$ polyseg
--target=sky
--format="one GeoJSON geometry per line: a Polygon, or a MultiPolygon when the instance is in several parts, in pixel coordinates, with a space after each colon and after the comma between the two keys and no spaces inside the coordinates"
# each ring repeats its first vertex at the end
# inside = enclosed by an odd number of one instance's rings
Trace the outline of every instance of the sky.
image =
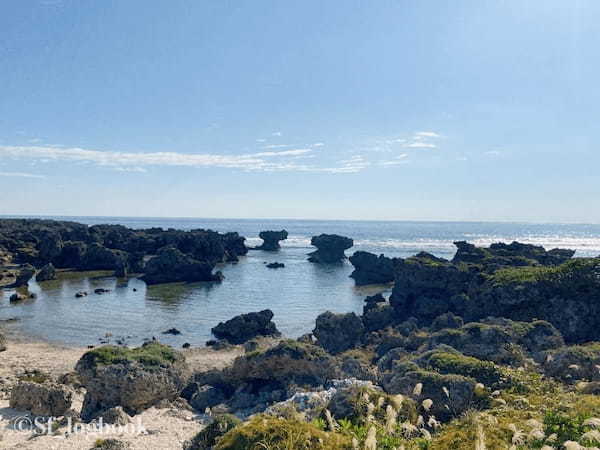
{"type": "Polygon", "coordinates": [[[600,125],[600,2],[593,0],[394,0],[361,1],[173,0],[166,2],[139,0],[7,0],[0,3],[0,214],[184,217],[354,219],[375,220],[460,220],[600,223],[600,125]]]}

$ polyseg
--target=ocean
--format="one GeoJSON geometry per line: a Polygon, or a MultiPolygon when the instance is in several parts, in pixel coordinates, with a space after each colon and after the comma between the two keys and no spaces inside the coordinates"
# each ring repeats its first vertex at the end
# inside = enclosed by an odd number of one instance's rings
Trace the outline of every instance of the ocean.
{"type": "Polygon", "coordinates": [[[30,290],[38,294],[36,299],[13,305],[9,303],[10,291],[4,291],[0,298],[0,320],[28,336],[66,345],[97,345],[101,340],[113,342],[120,339],[131,345],[136,345],[153,336],[168,344],[179,346],[186,342],[199,347],[212,338],[210,329],[219,323],[241,313],[270,308],[275,313],[274,321],[285,336],[297,337],[312,330],[316,316],[325,311],[361,313],[365,296],[380,292],[389,293],[389,286],[357,287],[349,276],[352,271],[350,263],[322,266],[309,263],[306,256],[311,250],[310,237],[323,233],[335,233],[353,238],[356,246],[345,253],[362,250],[393,257],[406,257],[424,250],[441,257],[451,258],[456,250],[452,241],[465,240],[480,245],[517,240],[550,248],[570,248],[576,250],[576,257],[600,256],[600,225],[508,223],[283,220],[96,217],[51,217],[89,224],[110,223],[136,228],[158,227],[184,229],[207,228],[222,232],[235,231],[246,237],[248,246],[259,245],[258,233],[262,230],[287,229],[289,236],[278,253],[252,251],[237,264],[226,264],[219,268],[226,277],[221,284],[200,283],[148,286],[134,278],[124,282],[110,276],[90,276],[74,273],[40,286],[34,281],[30,283],[30,290]],[[75,299],[74,293],[83,289],[90,292],[99,287],[110,289],[109,293],[75,299]],[[265,268],[265,262],[284,262],[285,268],[276,270],[265,268]],[[173,326],[183,333],[177,336],[161,334],[173,326]]]}

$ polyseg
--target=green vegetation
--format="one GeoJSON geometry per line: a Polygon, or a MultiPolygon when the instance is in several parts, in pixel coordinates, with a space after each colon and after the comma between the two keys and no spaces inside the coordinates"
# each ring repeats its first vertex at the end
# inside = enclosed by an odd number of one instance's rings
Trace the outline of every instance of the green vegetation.
{"type": "Polygon", "coordinates": [[[428,368],[443,374],[455,374],[470,377],[487,386],[492,386],[502,381],[503,375],[501,368],[492,362],[479,360],[479,359],[459,354],[443,352],[434,352],[427,360],[428,368]]]}
{"type": "Polygon", "coordinates": [[[84,357],[89,359],[96,365],[106,365],[133,362],[138,362],[145,366],[168,366],[177,360],[178,356],[177,352],[169,346],[155,342],[151,342],[140,347],[131,349],[123,347],[109,345],[100,347],[87,353],[84,357]]]}
{"type": "Polygon", "coordinates": [[[325,450],[335,450],[352,449],[351,438],[340,433],[322,431],[312,424],[297,421],[266,416],[258,416],[242,424],[227,433],[220,439],[215,447],[216,450],[308,450],[316,449],[325,450]]]}
{"type": "Polygon", "coordinates": [[[576,258],[568,261],[558,266],[546,267],[548,266],[522,267],[509,267],[501,269],[489,276],[491,282],[498,285],[532,283],[544,281],[559,283],[575,283],[579,285],[583,283],[588,286],[599,283],[600,263],[600,258],[576,258]]]}
{"type": "Polygon", "coordinates": [[[28,382],[41,384],[51,380],[50,375],[39,370],[35,369],[31,371],[27,371],[22,374],[17,376],[17,379],[22,382],[28,382]]]}

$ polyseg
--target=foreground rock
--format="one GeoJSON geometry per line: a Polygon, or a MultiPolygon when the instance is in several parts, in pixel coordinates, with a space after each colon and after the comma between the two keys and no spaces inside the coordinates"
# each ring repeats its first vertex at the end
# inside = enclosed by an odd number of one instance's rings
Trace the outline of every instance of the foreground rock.
{"type": "Polygon", "coordinates": [[[365,330],[362,320],[355,313],[341,314],[335,314],[328,311],[318,316],[313,334],[317,339],[317,344],[333,354],[337,354],[357,346],[365,330]]]}
{"type": "Polygon", "coordinates": [[[262,244],[255,249],[258,249],[268,251],[276,251],[281,248],[279,242],[287,239],[288,233],[285,229],[280,231],[263,231],[259,233],[259,237],[263,240],[262,244]]]}
{"type": "Polygon", "coordinates": [[[309,254],[308,261],[316,263],[334,263],[342,261],[346,258],[344,251],[352,247],[354,243],[352,239],[346,237],[333,234],[322,234],[311,238],[311,245],[315,246],[318,250],[309,254]]]}
{"type": "Polygon", "coordinates": [[[393,282],[395,277],[394,264],[395,259],[385,257],[384,255],[377,256],[371,253],[363,251],[357,251],[349,259],[351,263],[355,268],[350,277],[354,279],[357,286],[376,284],[383,284],[393,282]]]}
{"type": "Polygon", "coordinates": [[[189,377],[188,368],[183,355],[169,347],[153,341],[135,349],[112,346],[100,347],[84,354],[75,367],[81,383],[87,389],[81,415],[84,420],[90,420],[103,411],[120,405],[128,414],[133,415],[158,403],[162,400],[174,400],[185,386],[189,377]]]}
{"type": "Polygon", "coordinates": [[[10,400],[10,407],[15,409],[28,411],[37,416],[56,417],[64,415],[71,407],[73,394],[70,388],[62,385],[51,383],[20,382],[12,389],[10,400]]]}
{"type": "Polygon", "coordinates": [[[272,311],[268,309],[258,312],[253,312],[236,316],[228,321],[219,323],[216,327],[212,328],[212,333],[219,339],[225,340],[232,344],[241,344],[253,338],[260,336],[280,336],[280,332],[277,330],[276,325],[271,321],[274,315],[272,311]]]}
{"type": "Polygon", "coordinates": [[[156,284],[172,282],[221,281],[223,277],[220,272],[213,274],[214,264],[195,260],[173,247],[165,247],[153,258],[148,261],[145,268],[145,274],[141,279],[148,284],[156,284]]]}

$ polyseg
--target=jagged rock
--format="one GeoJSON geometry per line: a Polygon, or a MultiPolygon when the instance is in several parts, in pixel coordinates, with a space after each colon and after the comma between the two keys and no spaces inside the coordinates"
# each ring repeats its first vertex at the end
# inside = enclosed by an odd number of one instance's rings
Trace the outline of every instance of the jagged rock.
{"type": "Polygon", "coordinates": [[[284,263],[274,262],[273,263],[267,264],[266,267],[271,269],[275,269],[284,268],[285,266],[285,264],[284,263]]]}
{"type": "Polygon", "coordinates": [[[156,284],[183,281],[187,282],[206,281],[219,281],[223,278],[219,271],[213,275],[214,264],[195,260],[173,247],[165,247],[159,251],[157,255],[148,261],[145,268],[145,274],[141,279],[148,284],[156,284]]]}
{"type": "Polygon", "coordinates": [[[365,305],[362,319],[366,331],[374,331],[383,329],[396,323],[397,320],[394,308],[386,302],[384,303],[377,303],[370,306],[365,305]]]}
{"type": "Polygon", "coordinates": [[[219,323],[216,327],[212,328],[212,333],[219,339],[223,339],[233,344],[241,344],[249,340],[258,336],[279,336],[280,334],[272,320],[273,316],[273,312],[269,309],[258,312],[253,312],[236,316],[228,321],[219,323]]]}
{"type": "Polygon", "coordinates": [[[34,277],[35,273],[35,268],[29,264],[25,264],[20,267],[14,282],[10,287],[17,288],[27,286],[30,279],[34,277]]]}
{"type": "Polygon", "coordinates": [[[12,388],[10,399],[10,407],[15,409],[28,411],[37,416],[55,417],[64,415],[70,409],[72,402],[72,390],[63,385],[51,383],[43,383],[27,382],[20,382],[12,388]]]}
{"type": "Polygon", "coordinates": [[[208,408],[211,408],[226,401],[226,396],[219,388],[208,385],[200,386],[195,390],[190,397],[189,402],[193,408],[202,413],[208,408]]]}
{"type": "Polygon", "coordinates": [[[600,343],[596,342],[593,342],[583,345],[564,347],[554,350],[548,352],[543,365],[544,372],[549,376],[568,382],[575,382],[580,380],[595,381],[600,381],[600,343]]]}
{"type": "Polygon", "coordinates": [[[79,268],[85,270],[114,270],[121,265],[125,264],[126,256],[123,252],[107,248],[102,245],[97,243],[94,243],[88,246],[83,256],[79,268]]]}
{"type": "Polygon", "coordinates": [[[434,372],[419,370],[407,372],[397,376],[393,376],[384,382],[384,389],[391,394],[400,394],[413,397],[419,403],[427,399],[432,401],[431,407],[427,413],[442,421],[447,421],[460,415],[471,408],[477,408],[481,403],[485,403],[487,399],[479,396],[476,387],[476,381],[471,378],[458,375],[445,375],[434,372]],[[418,384],[422,388],[416,389],[418,384]]]}
{"type": "Polygon", "coordinates": [[[100,288],[96,288],[94,291],[95,294],[100,295],[110,292],[110,289],[100,288]]]}
{"type": "Polygon", "coordinates": [[[332,354],[337,354],[357,346],[360,341],[365,329],[361,318],[354,313],[341,314],[337,314],[327,311],[317,317],[315,328],[313,332],[318,344],[332,354]]]}
{"type": "Polygon", "coordinates": [[[125,412],[121,406],[117,406],[99,412],[93,415],[93,420],[99,420],[101,417],[104,424],[124,426],[131,422],[131,417],[125,412]]]}
{"type": "Polygon", "coordinates": [[[346,258],[344,251],[352,247],[354,244],[353,240],[349,238],[332,234],[322,234],[311,238],[311,245],[317,247],[317,251],[310,253],[308,260],[315,263],[334,263],[342,261],[346,258]]]}
{"type": "Polygon", "coordinates": [[[210,450],[214,448],[219,438],[242,422],[235,416],[228,414],[222,414],[214,417],[213,421],[205,428],[193,437],[191,440],[184,442],[183,446],[183,450],[210,450]]]}
{"type": "Polygon", "coordinates": [[[259,236],[264,242],[259,246],[255,248],[267,251],[275,251],[281,249],[279,242],[287,239],[288,233],[285,229],[280,231],[260,231],[259,236]]]}
{"type": "Polygon", "coordinates": [[[382,255],[377,256],[371,253],[363,251],[356,251],[349,259],[351,263],[355,268],[350,277],[354,279],[357,286],[376,284],[383,284],[393,282],[395,275],[394,271],[395,259],[389,258],[382,255]]]}
{"type": "Polygon", "coordinates": [[[443,329],[460,328],[464,325],[464,320],[460,317],[450,312],[441,315],[436,318],[433,322],[431,326],[431,331],[439,331],[443,329]]]}
{"type": "Polygon", "coordinates": [[[385,298],[382,293],[379,293],[372,296],[369,296],[364,299],[365,304],[363,308],[363,313],[365,313],[370,310],[372,309],[376,309],[379,305],[387,303],[386,299],[385,298]]]}
{"type": "Polygon", "coordinates": [[[56,278],[56,271],[52,263],[47,263],[49,264],[44,265],[37,274],[36,277],[36,281],[40,282],[57,279],[56,278]]]}
{"type": "Polygon", "coordinates": [[[77,364],[75,369],[87,391],[81,413],[82,420],[90,420],[100,411],[120,406],[129,414],[134,415],[164,400],[174,400],[185,386],[189,377],[189,371],[183,355],[169,347],[156,342],[151,342],[134,349],[112,346],[100,347],[84,354],[77,364]]]}
{"type": "MultiPolygon", "coordinates": [[[[234,391],[240,389],[244,392],[265,392],[280,391],[284,394],[290,388],[297,386],[313,387],[324,385],[327,381],[335,379],[339,374],[336,361],[320,347],[291,340],[286,340],[281,342],[276,346],[262,352],[241,356],[234,361],[233,365],[216,378],[215,383],[225,383],[225,387],[234,391]]],[[[255,401],[251,397],[250,401],[255,401]]]]}

